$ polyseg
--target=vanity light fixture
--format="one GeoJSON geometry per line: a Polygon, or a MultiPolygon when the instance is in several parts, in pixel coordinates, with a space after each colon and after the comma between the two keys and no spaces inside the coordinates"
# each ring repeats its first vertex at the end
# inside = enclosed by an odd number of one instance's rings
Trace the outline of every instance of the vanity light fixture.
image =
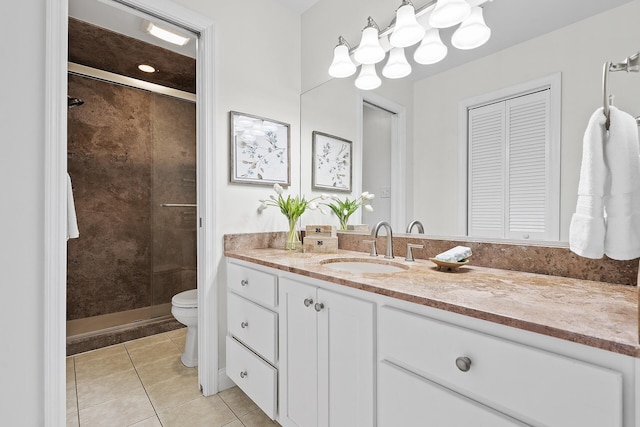
{"type": "Polygon", "coordinates": [[[439,29],[429,27],[426,31],[426,33],[420,45],[414,53],[414,58],[415,62],[425,65],[434,64],[445,58],[448,52],[448,48],[442,41],[439,33],[439,29]]]}
{"type": "Polygon", "coordinates": [[[355,81],[355,86],[360,89],[365,90],[370,90],[378,88],[381,84],[381,80],[376,73],[375,64],[363,64],[359,75],[355,81]]]}
{"type": "Polygon", "coordinates": [[[342,78],[352,76],[356,71],[356,66],[351,59],[349,53],[351,47],[343,37],[340,35],[338,39],[339,43],[334,49],[334,57],[328,71],[330,76],[338,78],[342,78]]]}
{"type": "MultiPolygon", "coordinates": [[[[277,125],[274,123],[267,121],[263,121],[262,128],[263,128],[265,132],[276,132],[278,129],[278,125],[277,125]]],[[[354,70],[355,72],[355,67],[354,70]]]]}
{"type": "Polygon", "coordinates": [[[379,39],[379,28],[373,18],[369,16],[367,25],[362,32],[362,37],[359,46],[355,49],[354,58],[359,64],[375,64],[383,60],[386,54],[385,50],[381,47],[379,39]]]}
{"type": "Polygon", "coordinates": [[[471,12],[471,8],[468,2],[464,0],[438,0],[436,5],[429,18],[429,25],[435,28],[447,28],[456,25],[460,23],[469,16],[471,12]]]}
{"type": "Polygon", "coordinates": [[[389,58],[382,72],[383,76],[387,78],[394,79],[401,78],[405,77],[411,73],[411,66],[408,62],[405,55],[404,48],[400,47],[395,47],[390,50],[389,58]]]}
{"type": "Polygon", "coordinates": [[[470,16],[464,20],[458,29],[454,33],[451,40],[453,46],[462,50],[467,50],[476,48],[486,43],[489,39],[491,35],[491,30],[485,23],[482,8],[476,6],[472,8],[470,16]]]}
{"type": "Polygon", "coordinates": [[[137,68],[141,71],[142,71],[146,73],[153,73],[157,70],[152,66],[147,64],[139,64],[137,68]]]}
{"type": "Polygon", "coordinates": [[[401,5],[396,12],[396,23],[393,31],[389,38],[390,44],[394,47],[402,48],[414,45],[422,40],[425,34],[425,29],[416,21],[415,9],[410,0],[403,0],[401,5]]]}
{"type": "Polygon", "coordinates": [[[162,28],[158,26],[153,23],[149,23],[147,30],[148,33],[167,42],[177,45],[182,46],[186,45],[189,42],[190,38],[169,30],[162,28]]]}
{"type": "Polygon", "coordinates": [[[439,29],[453,26],[462,23],[454,33],[452,43],[456,48],[466,50],[481,46],[490,38],[491,30],[485,23],[481,5],[494,0],[429,0],[428,3],[416,9],[410,0],[402,0],[401,6],[396,10],[396,16],[388,26],[381,30],[371,16],[368,17],[367,26],[363,29],[360,44],[353,49],[341,35],[338,44],[334,49],[333,60],[328,70],[331,77],[344,78],[354,74],[357,67],[361,65],[360,73],[355,80],[356,87],[365,90],[375,89],[381,85],[381,81],[376,73],[375,64],[383,60],[387,51],[390,51],[388,60],[382,71],[384,77],[392,79],[402,78],[410,74],[412,69],[411,64],[406,59],[404,49],[420,42],[413,55],[413,59],[416,63],[425,65],[434,64],[446,57],[449,48],[441,41],[439,29]],[[379,42],[384,38],[384,44],[379,42]]]}

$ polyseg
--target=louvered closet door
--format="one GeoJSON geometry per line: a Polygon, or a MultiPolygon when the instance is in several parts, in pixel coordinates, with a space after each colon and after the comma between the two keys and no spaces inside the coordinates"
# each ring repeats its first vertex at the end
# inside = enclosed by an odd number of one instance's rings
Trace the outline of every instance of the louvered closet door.
{"type": "Polygon", "coordinates": [[[504,198],[505,190],[505,117],[504,102],[497,103],[469,110],[468,138],[469,144],[468,201],[469,212],[468,219],[468,232],[470,236],[479,237],[504,237],[505,222],[504,198]]]}
{"type": "Polygon", "coordinates": [[[541,240],[547,238],[549,199],[550,195],[549,182],[550,173],[548,169],[549,141],[549,114],[550,90],[538,92],[505,101],[506,120],[507,174],[506,210],[507,224],[505,238],[541,240]]]}

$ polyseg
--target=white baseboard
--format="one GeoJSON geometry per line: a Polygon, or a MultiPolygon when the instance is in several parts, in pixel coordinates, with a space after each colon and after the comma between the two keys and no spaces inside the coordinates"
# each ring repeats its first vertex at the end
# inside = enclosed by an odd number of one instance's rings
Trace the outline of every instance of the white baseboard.
{"type": "Polygon", "coordinates": [[[219,391],[222,391],[236,386],[236,385],[230,378],[226,373],[226,368],[225,368],[218,370],[218,385],[219,391]]]}

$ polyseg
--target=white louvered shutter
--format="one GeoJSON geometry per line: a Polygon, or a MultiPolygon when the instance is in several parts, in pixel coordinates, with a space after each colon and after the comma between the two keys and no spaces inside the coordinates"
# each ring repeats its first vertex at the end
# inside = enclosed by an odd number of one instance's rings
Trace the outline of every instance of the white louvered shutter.
{"type": "Polygon", "coordinates": [[[549,166],[548,157],[550,133],[549,118],[549,89],[509,100],[505,102],[506,116],[507,177],[506,207],[507,226],[506,238],[541,240],[548,238],[547,233],[549,187],[549,166]]]}
{"type": "Polygon", "coordinates": [[[470,236],[518,239],[542,240],[554,238],[551,225],[554,192],[551,187],[550,154],[550,89],[540,91],[471,109],[468,113],[468,150],[469,155],[468,184],[468,232],[470,236]]]}
{"type": "Polygon", "coordinates": [[[474,109],[469,111],[468,138],[469,143],[468,194],[468,231],[470,236],[479,237],[503,237],[505,214],[504,204],[505,184],[505,120],[504,103],[502,102],[474,109]]]}

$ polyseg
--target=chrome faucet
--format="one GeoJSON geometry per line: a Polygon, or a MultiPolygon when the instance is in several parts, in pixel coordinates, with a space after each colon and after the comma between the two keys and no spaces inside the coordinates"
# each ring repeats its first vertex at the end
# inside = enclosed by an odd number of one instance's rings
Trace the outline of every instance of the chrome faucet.
{"type": "Polygon", "coordinates": [[[419,234],[424,234],[424,229],[423,225],[420,221],[416,220],[414,220],[408,224],[406,231],[407,234],[411,234],[413,227],[416,226],[419,234]]]}
{"type": "Polygon", "coordinates": [[[393,236],[392,229],[390,225],[387,221],[379,221],[375,226],[372,231],[371,235],[375,240],[378,236],[379,229],[382,227],[385,227],[387,235],[387,246],[386,251],[385,258],[390,259],[394,259],[393,252],[393,241],[392,243],[393,236]]]}

